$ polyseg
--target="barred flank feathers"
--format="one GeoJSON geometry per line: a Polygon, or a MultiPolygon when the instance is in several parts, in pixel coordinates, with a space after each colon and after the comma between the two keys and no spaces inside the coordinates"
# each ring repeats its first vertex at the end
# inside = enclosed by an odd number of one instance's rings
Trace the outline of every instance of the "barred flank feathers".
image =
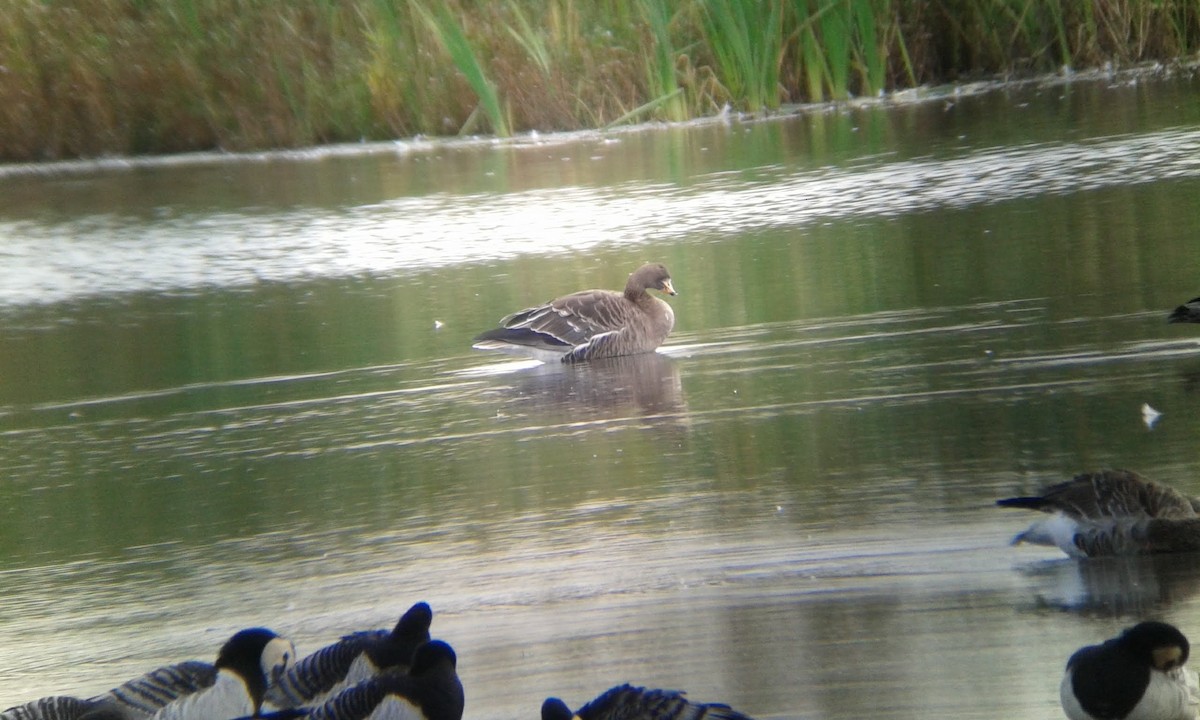
{"type": "Polygon", "coordinates": [[[339,641],[323,648],[305,657],[284,673],[277,684],[269,688],[266,695],[267,702],[281,709],[298,707],[327,692],[346,678],[356,658],[369,646],[388,638],[389,630],[371,630],[358,632],[345,636],[339,641]]]}
{"type": "Polygon", "coordinates": [[[312,720],[334,720],[345,717],[362,718],[369,716],[386,696],[387,692],[384,682],[379,681],[388,676],[381,676],[365,681],[345,690],[329,701],[311,711],[308,717],[312,720]]]}
{"type": "Polygon", "coordinates": [[[576,714],[584,720],[612,720],[616,719],[659,720],[752,720],[747,716],[734,710],[727,705],[716,703],[692,703],[681,692],[635,687],[627,684],[612,688],[579,710],[576,714]]]}
{"type": "Polygon", "coordinates": [[[75,720],[93,706],[89,701],[73,697],[63,696],[51,696],[10,708],[0,714],[0,720],[75,720]]]}
{"type": "Polygon", "coordinates": [[[200,661],[188,661],[161,667],[123,684],[91,700],[102,702],[109,701],[138,715],[149,716],[181,697],[189,695],[212,686],[217,678],[217,670],[213,665],[200,661]]]}

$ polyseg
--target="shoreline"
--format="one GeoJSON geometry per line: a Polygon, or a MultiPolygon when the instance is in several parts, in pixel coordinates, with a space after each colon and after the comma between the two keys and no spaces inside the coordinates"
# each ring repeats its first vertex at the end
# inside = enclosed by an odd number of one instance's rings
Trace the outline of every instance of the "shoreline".
{"type": "Polygon", "coordinates": [[[1105,81],[1139,82],[1144,80],[1159,81],[1183,75],[1195,75],[1200,69],[1200,59],[1182,60],[1172,63],[1149,62],[1122,69],[1095,68],[1078,71],[1067,69],[1055,74],[1013,79],[1001,78],[903,89],[873,97],[862,97],[833,101],[785,105],[775,110],[753,113],[732,111],[728,107],[720,114],[674,122],[657,120],[643,123],[547,133],[529,131],[502,137],[488,135],[454,136],[414,136],[400,139],[334,143],[291,149],[243,151],[222,151],[218,150],[16,163],[0,163],[0,180],[36,176],[50,177],[139,170],[158,167],[210,166],[231,163],[319,162],[331,159],[394,155],[398,157],[483,148],[520,150],[611,138],[655,131],[704,127],[723,124],[750,124],[782,121],[804,115],[893,106],[916,105],[1033,86],[1052,86],[1105,81]]]}

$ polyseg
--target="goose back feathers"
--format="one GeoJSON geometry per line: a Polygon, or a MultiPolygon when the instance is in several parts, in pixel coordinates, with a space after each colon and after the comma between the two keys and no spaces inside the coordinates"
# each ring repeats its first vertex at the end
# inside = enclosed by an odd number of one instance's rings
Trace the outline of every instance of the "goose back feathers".
{"type": "Polygon", "coordinates": [[[675,295],[669,272],[661,263],[650,263],[642,266],[631,274],[623,292],[596,289],[577,292],[510,315],[502,319],[498,328],[484,332],[474,338],[473,347],[531,356],[543,360],[570,362],[599,358],[653,352],[668,336],[674,325],[674,312],[669,304],[649,294],[651,289],[675,295]]]}
{"type": "Polygon", "coordinates": [[[657,689],[649,689],[626,684],[611,688],[573,713],[561,699],[551,697],[546,699],[542,707],[542,720],[571,720],[576,717],[582,720],[752,720],[724,703],[693,703],[681,692],[657,689]]]}
{"type": "Polygon", "coordinates": [[[420,646],[414,654],[411,667],[407,673],[391,668],[371,678],[343,690],[319,706],[307,708],[295,708],[261,714],[261,720],[282,720],[296,718],[311,720],[461,720],[465,704],[464,692],[456,671],[457,658],[452,648],[444,641],[432,640],[420,646]]]}
{"type": "Polygon", "coordinates": [[[419,601],[404,613],[392,630],[372,630],[353,633],[309,655],[288,669],[276,684],[267,689],[266,702],[279,709],[319,704],[341,690],[369,678],[386,669],[395,667],[402,671],[407,671],[417,648],[430,639],[429,631],[433,614],[428,604],[419,601]]]}
{"type": "Polygon", "coordinates": [[[1075,518],[1097,520],[1108,518],[1147,517],[1168,519],[1197,518],[1197,501],[1184,495],[1173,488],[1147,479],[1133,471],[1116,469],[1076,475],[1071,480],[1048,487],[1039,495],[1004,499],[997,502],[999,506],[1033,509],[1051,513],[1060,512],[1075,518]]]}
{"type": "Polygon", "coordinates": [[[50,696],[9,708],[0,713],[0,720],[78,720],[96,706],[94,702],[80,698],[65,696],[50,696]]]}
{"type": "Polygon", "coordinates": [[[217,677],[217,668],[210,663],[199,661],[187,661],[163,666],[125,683],[101,695],[90,699],[94,702],[110,705],[124,710],[133,717],[149,717],[162,708],[180,698],[203,690],[213,685],[217,677]]]}

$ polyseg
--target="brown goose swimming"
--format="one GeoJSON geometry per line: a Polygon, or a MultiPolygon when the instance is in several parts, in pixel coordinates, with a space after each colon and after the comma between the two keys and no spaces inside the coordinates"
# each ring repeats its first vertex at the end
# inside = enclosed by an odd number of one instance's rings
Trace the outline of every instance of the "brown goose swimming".
{"type": "Polygon", "coordinates": [[[472,347],[534,357],[544,361],[567,362],[652,352],[666,339],[674,325],[674,312],[669,304],[649,293],[651,289],[675,296],[669,271],[659,262],[641,266],[631,274],[623,292],[597,289],[580,291],[510,315],[502,319],[498,328],[484,332],[474,338],[472,347]]]}
{"type": "Polygon", "coordinates": [[[1040,510],[1051,514],[1050,518],[1036,522],[1013,539],[1014,544],[1023,542],[1056,546],[1073,557],[1200,551],[1200,499],[1189,497],[1166,485],[1148,480],[1135,472],[1123,469],[1076,475],[1072,480],[1049,487],[1041,495],[1009,498],[996,501],[999,506],[1040,510]]]}

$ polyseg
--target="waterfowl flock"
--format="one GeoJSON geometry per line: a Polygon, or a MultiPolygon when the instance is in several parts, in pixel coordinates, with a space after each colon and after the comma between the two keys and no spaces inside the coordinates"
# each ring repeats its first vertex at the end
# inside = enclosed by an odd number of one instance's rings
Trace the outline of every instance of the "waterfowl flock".
{"type": "MultiPolygon", "coordinates": [[[[1046,514],[1014,537],[1013,544],[1028,543],[1056,547],[1075,559],[1191,552],[1200,551],[1200,500],[1129,470],[1115,469],[1079,474],[1069,480],[1046,487],[1037,495],[1008,497],[995,501],[1001,507],[1033,510],[1046,514]]],[[[1200,715],[1200,679],[1195,671],[1185,667],[1191,646],[1180,629],[1161,621],[1144,621],[1124,630],[1121,634],[1102,643],[1081,648],[1069,657],[1060,686],[1060,703],[1069,720],[1196,720],[1200,715]]],[[[1177,307],[1168,317],[1169,323],[1200,322],[1200,297],[1177,307]]]]}
{"type": "MultiPolygon", "coordinates": [[[[2,711],[0,720],[462,720],[465,704],[464,690],[457,673],[457,654],[447,642],[430,637],[432,610],[426,602],[418,602],[402,615],[394,629],[352,632],[298,660],[293,643],[265,628],[249,628],[235,633],[220,649],[215,663],[191,660],[158,668],[92,698],[59,695],[41,698],[2,711]]],[[[573,714],[559,698],[547,698],[541,710],[545,720],[752,720],[723,704],[695,704],[678,692],[620,685],[606,692],[573,714]]]]}
{"type": "MultiPolygon", "coordinates": [[[[55,694],[0,711],[0,720],[462,720],[466,700],[452,646],[431,636],[432,609],[420,601],[403,614],[392,630],[355,631],[299,660],[292,642],[263,627],[237,631],[219,650],[214,663],[192,660],[158,668],[94,697],[55,694]]],[[[1055,546],[1074,559],[1200,551],[1200,500],[1128,470],[1116,469],[1081,474],[1031,495],[997,499],[999,507],[1033,510],[1045,514],[1013,538],[1013,542],[1055,546]]],[[[649,263],[632,272],[623,292],[585,289],[506,316],[498,328],[476,335],[472,346],[566,363],[656,351],[674,327],[674,310],[648,290],[676,295],[669,272],[661,263],[649,263]]],[[[1186,666],[1191,646],[1180,629],[1161,621],[1144,621],[1097,645],[1084,646],[1070,655],[1060,685],[1060,704],[1069,720],[1197,720],[1200,716],[1200,679],[1186,666]]],[[[547,697],[541,706],[541,720],[753,720],[725,704],[693,702],[681,692],[624,685],[611,688],[573,712],[561,698],[547,697]]],[[[1174,309],[1168,322],[1200,322],[1200,297],[1174,309]]]]}
{"type": "MultiPolygon", "coordinates": [[[[1074,559],[1200,551],[1200,501],[1131,471],[1118,469],[1079,474],[1070,480],[1047,487],[1039,494],[998,499],[997,506],[1039,511],[1048,515],[1014,537],[1013,544],[1028,543],[1057,547],[1074,559]]],[[[1195,720],[1200,714],[1200,683],[1195,672],[1184,667],[1189,655],[1189,643],[1181,631],[1165,622],[1145,621],[1125,630],[1122,634],[1099,645],[1084,647],[1070,656],[1059,690],[1062,708],[1070,720],[1195,720]]]]}

